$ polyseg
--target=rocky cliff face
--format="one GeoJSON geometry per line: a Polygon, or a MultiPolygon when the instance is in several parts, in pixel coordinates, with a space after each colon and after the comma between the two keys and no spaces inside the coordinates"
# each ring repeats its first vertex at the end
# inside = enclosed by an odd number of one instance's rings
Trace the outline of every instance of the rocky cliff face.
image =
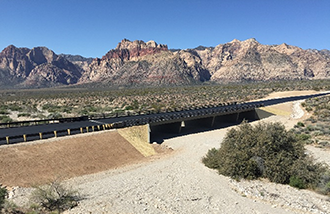
{"type": "Polygon", "coordinates": [[[18,85],[21,87],[47,87],[55,85],[71,84],[76,83],[81,76],[81,69],[63,57],[57,55],[52,51],[45,47],[37,47],[32,49],[24,48],[17,48],[11,44],[0,53],[0,73],[1,79],[0,84],[3,86],[13,86],[18,85]]]}
{"type": "Polygon", "coordinates": [[[145,42],[137,40],[132,42],[125,39],[118,44],[116,48],[110,51],[100,59],[96,58],[90,65],[89,70],[85,72],[79,82],[84,83],[99,81],[108,82],[117,85],[174,85],[194,83],[204,79],[203,74],[200,70],[188,66],[182,58],[170,51],[166,45],[157,44],[157,43],[153,41],[145,42]]]}
{"type": "Polygon", "coordinates": [[[177,85],[197,83],[206,81],[223,82],[256,81],[261,81],[301,79],[319,79],[330,78],[330,50],[306,50],[285,44],[277,45],[262,45],[254,39],[249,39],[244,41],[234,40],[228,43],[219,45],[213,48],[200,46],[194,49],[180,50],[169,50],[167,45],[158,44],[154,41],[144,42],[139,40],[131,41],[124,39],[119,43],[115,49],[111,50],[101,58],[92,59],[69,55],[57,55],[52,51],[44,47],[39,47],[31,49],[9,46],[0,53],[0,87],[11,85],[47,87],[57,85],[81,84],[86,83],[100,82],[112,85],[177,85]]]}
{"type": "Polygon", "coordinates": [[[206,48],[203,50],[194,50],[196,57],[187,56],[187,52],[192,52],[185,50],[179,52],[180,56],[185,60],[187,64],[193,64],[195,63],[202,64],[203,68],[209,71],[211,76],[211,80],[219,82],[238,81],[263,81],[270,80],[293,79],[316,79],[329,78],[330,68],[330,56],[327,51],[307,50],[285,44],[277,45],[263,45],[259,43],[254,39],[249,39],[245,41],[234,40],[228,43],[219,45],[214,48],[206,48]]]}

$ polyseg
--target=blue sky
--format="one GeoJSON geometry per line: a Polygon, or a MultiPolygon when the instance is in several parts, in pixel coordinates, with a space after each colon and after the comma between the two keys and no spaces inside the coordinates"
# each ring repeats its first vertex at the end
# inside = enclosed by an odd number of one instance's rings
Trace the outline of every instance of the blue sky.
{"type": "Polygon", "coordinates": [[[162,44],[166,44],[171,48],[179,48],[183,49],[196,47],[200,45],[207,46],[214,46],[232,41],[234,39],[244,40],[255,37],[260,43],[269,45],[285,43],[307,49],[330,49],[330,0],[189,0],[124,0],[120,1],[102,0],[0,0],[0,50],[12,44],[18,47],[25,47],[32,48],[38,46],[45,46],[51,49],[57,54],[62,53],[78,54],[87,57],[101,57],[109,50],[115,48],[122,39],[147,41],[152,40],[162,44]]]}

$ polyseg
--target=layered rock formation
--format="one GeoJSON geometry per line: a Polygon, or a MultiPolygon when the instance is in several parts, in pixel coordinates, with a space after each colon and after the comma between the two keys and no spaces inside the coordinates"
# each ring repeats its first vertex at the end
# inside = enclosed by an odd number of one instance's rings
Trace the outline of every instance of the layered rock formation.
{"type": "Polygon", "coordinates": [[[185,60],[187,64],[202,64],[203,68],[209,71],[211,75],[211,80],[218,82],[229,81],[262,81],[288,79],[316,79],[329,78],[330,66],[330,56],[326,50],[321,51],[313,50],[306,50],[285,44],[277,45],[263,45],[259,43],[254,39],[249,39],[245,41],[234,40],[228,43],[219,45],[214,48],[208,48],[196,50],[184,50],[179,52],[179,55],[185,60]],[[187,52],[194,53],[192,58],[187,52]]]}
{"type": "Polygon", "coordinates": [[[205,79],[201,71],[193,67],[189,67],[182,58],[170,51],[166,45],[158,44],[153,41],[145,42],[137,40],[132,42],[124,38],[115,49],[111,50],[100,59],[98,58],[94,59],[90,65],[89,70],[84,73],[79,83],[85,83],[99,81],[104,81],[116,85],[177,85],[193,83],[204,80],[205,79]]]}
{"type": "Polygon", "coordinates": [[[77,82],[81,76],[82,70],[78,67],[63,57],[57,55],[52,51],[45,47],[37,47],[32,49],[24,48],[17,48],[11,44],[0,53],[0,73],[1,79],[0,84],[3,86],[13,86],[18,85],[22,87],[47,87],[57,85],[63,85],[73,84],[77,82]]]}
{"type": "Polygon", "coordinates": [[[285,44],[277,45],[262,45],[254,39],[249,39],[244,41],[234,40],[228,43],[219,45],[213,48],[200,46],[194,49],[180,50],[169,50],[167,45],[158,44],[154,41],[144,42],[139,40],[131,41],[124,39],[118,44],[116,48],[111,50],[101,58],[92,59],[69,55],[57,55],[52,51],[44,47],[39,47],[31,49],[9,46],[0,53],[0,87],[9,85],[20,86],[46,87],[63,84],[105,83],[112,85],[177,85],[198,83],[206,81],[223,82],[256,81],[261,81],[301,79],[324,79],[330,77],[330,50],[306,50],[285,44]]]}

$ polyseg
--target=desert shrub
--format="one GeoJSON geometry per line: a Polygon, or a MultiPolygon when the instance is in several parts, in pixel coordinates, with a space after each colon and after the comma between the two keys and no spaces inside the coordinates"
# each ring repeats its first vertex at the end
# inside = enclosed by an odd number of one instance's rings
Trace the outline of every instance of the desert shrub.
{"type": "Polygon", "coordinates": [[[19,113],[17,117],[29,117],[32,115],[29,113],[19,113]]]}
{"type": "Polygon", "coordinates": [[[24,212],[22,208],[18,207],[13,201],[7,200],[6,200],[3,207],[3,213],[8,214],[30,214],[30,212],[24,212]]]}
{"type": "Polygon", "coordinates": [[[7,194],[7,189],[3,186],[0,184],[0,213],[4,205],[7,194]]]}
{"type": "Polygon", "coordinates": [[[321,175],[320,182],[319,182],[317,187],[316,190],[320,193],[326,195],[330,195],[330,171],[328,171],[330,170],[326,171],[321,175]]]}
{"type": "Polygon", "coordinates": [[[311,125],[308,125],[306,129],[308,130],[306,131],[314,131],[315,129],[315,127],[311,125]]]}
{"type": "Polygon", "coordinates": [[[328,145],[329,144],[328,141],[320,141],[318,144],[324,147],[328,145]]]}
{"type": "Polygon", "coordinates": [[[48,211],[57,211],[58,213],[76,206],[79,199],[78,193],[77,192],[67,188],[62,184],[58,181],[54,181],[49,184],[44,186],[42,186],[36,187],[36,188],[32,194],[31,201],[40,206],[44,209],[48,211]]]}
{"type": "Polygon", "coordinates": [[[298,139],[299,140],[305,141],[311,138],[312,137],[308,134],[297,134],[296,136],[298,139]]]}
{"type": "Polygon", "coordinates": [[[291,176],[290,178],[290,182],[289,185],[293,187],[295,187],[299,189],[304,189],[305,187],[305,183],[300,178],[295,176],[291,176]]]}
{"type": "Polygon", "coordinates": [[[217,169],[219,167],[218,163],[218,159],[217,155],[219,154],[218,150],[214,148],[210,149],[206,155],[202,160],[202,161],[205,165],[206,166],[213,169],[217,169]]]}
{"type": "Polygon", "coordinates": [[[47,116],[48,119],[59,119],[64,117],[59,113],[55,112],[56,113],[52,113],[47,116]]]}
{"type": "MultiPolygon", "coordinates": [[[[308,156],[303,156],[294,162],[291,168],[291,172],[290,173],[291,177],[293,177],[297,179],[295,180],[300,180],[303,185],[297,188],[304,188],[315,189],[319,183],[322,175],[325,171],[326,173],[326,168],[319,163],[315,164],[312,158],[308,156]]],[[[291,184],[291,179],[290,181],[290,186],[291,184]]]]}
{"type": "Polygon", "coordinates": [[[304,127],[306,125],[302,122],[298,122],[297,125],[299,127],[304,127]]]}
{"type": "Polygon", "coordinates": [[[8,123],[13,121],[9,116],[5,115],[0,115],[0,122],[3,123],[8,123]]]}
{"type": "Polygon", "coordinates": [[[0,109],[0,114],[7,115],[10,113],[6,110],[4,110],[0,109]]]}
{"type": "Polygon", "coordinates": [[[8,105],[8,108],[13,111],[22,111],[23,109],[20,105],[16,104],[12,104],[8,105]]]}
{"type": "Polygon", "coordinates": [[[322,172],[324,171],[321,165],[315,164],[308,157],[305,153],[302,141],[298,139],[294,133],[286,130],[282,124],[278,123],[263,123],[253,126],[244,121],[238,128],[234,128],[228,131],[221,145],[221,149],[211,149],[202,160],[206,166],[217,169],[219,173],[233,178],[238,180],[242,178],[249,179],[255,179],[261,177],[266,178],[273,182],[285,184],[291,183],[294,186],[300,188],[311,188],[316,187],[322,172]]]}

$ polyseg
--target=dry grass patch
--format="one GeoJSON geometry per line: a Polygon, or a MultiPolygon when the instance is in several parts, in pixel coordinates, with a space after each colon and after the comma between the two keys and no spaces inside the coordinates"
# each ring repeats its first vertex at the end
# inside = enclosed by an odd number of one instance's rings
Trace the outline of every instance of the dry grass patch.
{"type": "Polygon", "coordinates": [[[144,125],[142,126],[137,126],[120,129],[119,128],[118,133],[122,136],[136,148],[140,153],[146,157],[151,156],[156,154],[155,150],[149,142],[149,127],[148,125],[144,125]]]}

